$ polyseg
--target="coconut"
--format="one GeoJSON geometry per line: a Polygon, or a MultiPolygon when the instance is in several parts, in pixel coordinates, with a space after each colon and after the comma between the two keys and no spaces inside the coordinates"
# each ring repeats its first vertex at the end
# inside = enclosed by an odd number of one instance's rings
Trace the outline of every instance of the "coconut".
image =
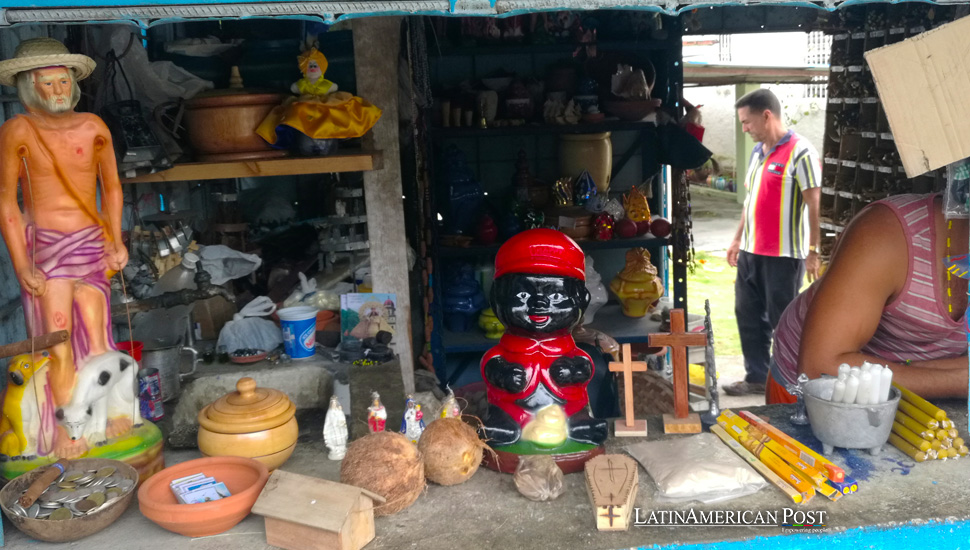
{"type": "Polygon", "coordinates": [[[402,434],[382,431],[370,434],[353,442],[348,448],[341,467],[340,482],[363,488],[383,496],[387,502],[375,507],[374,516],[390,515],[405,509],[414,503],[425,487],[424,465],[420,453],[412,442],[402,434]]]}
{"type": "Polygon", "coordinates": [[[458,418],[442,418],[430,423],[422,434],[418,444],[418,448],[424,460],[425,474],[428,480],[443,485],[454,485],[466,481],[477,471],[482,460],[484,445],[473,428],[458,418]]]}

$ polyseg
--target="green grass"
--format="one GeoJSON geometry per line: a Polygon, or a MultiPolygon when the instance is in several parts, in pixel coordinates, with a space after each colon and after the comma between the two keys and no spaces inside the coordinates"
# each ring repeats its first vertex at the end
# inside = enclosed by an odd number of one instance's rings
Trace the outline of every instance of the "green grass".
{"type": "Polygon", "coordinates": [[[734,313],[734,285],[736,269],[728,265],[724,254],[714,255],[706,252],[696,251],[697,268],[693,274],[688,274],[687,286],[688,304],[692,314],[704,314],[704,300],[709,299],[711,306],[712,324],[714,331],[716,355],[742,355],[736,320],[734,313]]]}

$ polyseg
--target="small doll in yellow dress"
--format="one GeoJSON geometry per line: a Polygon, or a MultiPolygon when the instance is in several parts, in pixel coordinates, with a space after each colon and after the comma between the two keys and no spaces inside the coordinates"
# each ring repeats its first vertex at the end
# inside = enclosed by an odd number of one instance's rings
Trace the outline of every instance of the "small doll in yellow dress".
{"type": "Polygon", "coordinates": [[[314,140],[330,140],[360,137],[370,130],[381,116],[381,110],[364,99],[339,90],[336,84],[324,78],[328,65],[326,57],[314,46],[298,57],[300,70],[304,77],[293,84],[291,89],[298,97],[289,98],[280,106],[271,111],[257,129],[257,134],[278,148],[291,148],[301,137],[298,133],[314,140]]]}

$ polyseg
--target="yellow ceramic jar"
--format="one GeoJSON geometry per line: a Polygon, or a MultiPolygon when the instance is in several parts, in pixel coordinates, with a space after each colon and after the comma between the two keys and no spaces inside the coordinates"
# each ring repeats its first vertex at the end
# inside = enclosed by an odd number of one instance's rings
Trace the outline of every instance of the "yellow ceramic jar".
{"type": "Polygon", "coordinates": [[[239,380],[236,385],[237,391],[228,394],[202,409],[198,415],[199,426],[198,446],[204,456],[237,456],[253,458],[263,463],[271,470],[278,468],[288,459],[294,450],[299,432],[295,415],[296,407],[284,393],[274,389],[257,387],[254,379],[246,377],[239,380]]]}
{"type": "Polygon", "coordinates": [[[663,286],[657,274],[657,269],[650,261],[650,254],[646,249],[638,247],[629,250],[626,254],[626,264],[624,268],[611,282],[610,288],[620,301],[624,315],[631,317],[644,317],[649,309],[663,294],[663,286]]]}
{"type": "Polygon", "coordinates": [[[481,314],[478,321],[478,325],[486,334],[486,338],[496,340],[501,338],[505,330],[504,326],[497,318],[492,308],[486,308],[481,314]]]}
{"type": "Polygon", "coordinates": [[[604,193],[609,189],[612,166],[612,148],[610,132],[589,134],[563,134],[560,139],[559,154],[559,164],[560,176],[578,178],[584,170],[589,172],[596,186],[599,193],[604,193]]]}

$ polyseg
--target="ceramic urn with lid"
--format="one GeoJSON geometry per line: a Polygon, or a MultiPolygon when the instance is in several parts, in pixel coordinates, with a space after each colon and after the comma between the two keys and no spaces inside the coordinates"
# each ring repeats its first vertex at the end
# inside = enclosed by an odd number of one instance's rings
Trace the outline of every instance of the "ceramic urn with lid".
{"type": "Polygon", "coordinates": [[[285,394],[276,389],[257,387],[254,379],[245,376],[237,382],[235,391],[224,396],[202,409],[199,414],[198,446],[204,456],[237,456],[253,458],[263,463],[271,470],[278,468],[289,458],[294,451],[298,435],[298,427],[295,415],[296,407],[285,394]]]}

